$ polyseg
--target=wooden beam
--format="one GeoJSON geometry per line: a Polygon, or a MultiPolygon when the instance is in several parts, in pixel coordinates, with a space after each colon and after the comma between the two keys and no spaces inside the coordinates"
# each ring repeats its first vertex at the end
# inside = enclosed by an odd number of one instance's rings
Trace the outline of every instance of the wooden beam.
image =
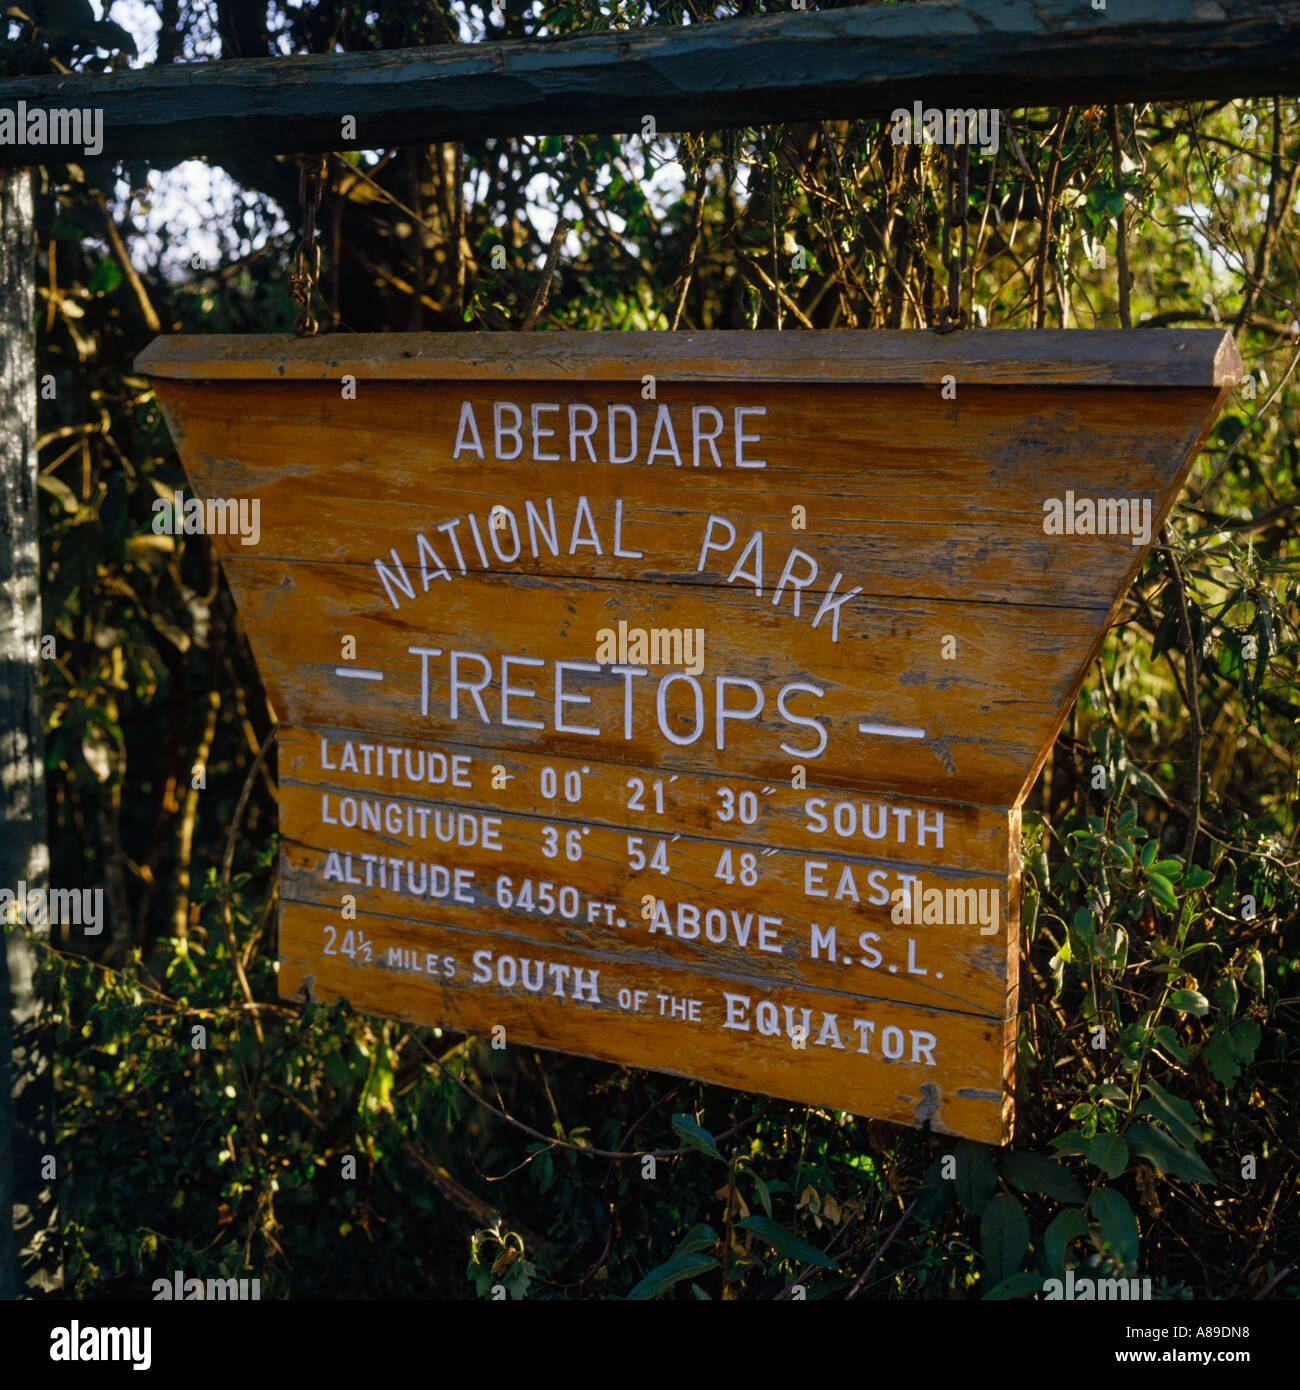
{"type": "MultiPolygon", "coordinates": [[[[334,150],[530,134],[634,132],[651,116],[659,130],[691,130],[885,114],[912,105],[1007,108],[1068,103],[1242,97],[1300,93],[1300,7],[1291,0],[1125,0],[1099,12],[1084,0],[930,0],[915,4],[870,6],[542,40],[175,65],[92,75],[47,76],[0,83],[0,108],[102,107],[104,146],[95,158],[167,160],[218,152],[234,139],[274,152],[334,150]],[[346,116],[355,118],[355,135],[342,134],[346,116]]],[[[0,163],[40,161],[73,153],[73,146],[3,144],[0,163]]]]}
{"type": "Polygon", "coordinates": [[[937,384],[947,372],[966,383],[988,385],[1010,381],[1038,386],[1219,386],[1238,382],[1242,366],[1232,335],[1223,328],[1137,332],[1121,330],[988,330],[942,336],[926,332],[816,330],[777,335],[767,332],[566,332],[331,335],[312,339],[262,334],[157,336],[136,358],[135,371],[154,377],[186,379],[336,380],[345,372],[361,378],[428,380],[435,365],[439,380],[497,380],[637,381],[648,371],[665,381],[804,380],[858,384],[937,384]]]}

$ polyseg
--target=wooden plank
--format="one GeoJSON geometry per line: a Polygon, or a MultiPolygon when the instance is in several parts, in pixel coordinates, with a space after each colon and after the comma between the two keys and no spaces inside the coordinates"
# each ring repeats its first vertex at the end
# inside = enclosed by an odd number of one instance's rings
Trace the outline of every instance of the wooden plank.
{"type": "MultiPolygon", "coordinates": [[[[1005,996],[1008,842],[1005,812],[999,832],[1004,854],[994,870],[968,874],[913,862],[905,849],[890,858],[777,850],[761,839],[717,840],[662,827],[658,835],[593,824],[586,807],[575,836],[574,807],[555,815],[515,812],[507,805],[473,813],[432,795],[377,795],[372,787],[347,793],[318,771],[311,782],[282,785],[284,897],[338,908],[343,894],[353,893],[367,921],[379,916],[463,926],[488,937],[504,934],[541,948],[558,934],[570,946],[653,966],[658,959],[733,978],[841,991],[965,1013],[1000,1015],[1005,996]],[[917,898],[916,922],[894,922],[892,897],[902,890],[917,898]],[[963,920],[949,923],[936,920],[950,892],[963,920]],[[924,921],[925,893],[943,894],[932,899],[936,921],[924,921]],[[368,814],[377,828],[358,829],[368,814]]],[[[608,784],[604,767],[591,781],[608,784]]],[[[783,800],[803,799],[787,789],[783,800]]]]}
{"type": "Polygon", "coordinates": [[[433,738],[472,738],[480,747],[548,750],[576,759],[605,756],[674,772],[703,768],[718,776],[740,765],[767,782],[789,783],[794,765],[837,764],[844,785],[995,806],[1018,804],[1041,745],[1055,734],[1072,681],[1106,618],[1098,610],[994,604],[955,605],[907,598],[862,602],[837,643],[822,629],[747,592],[644,583],[631,596],[615,581],[544,577],[522,581],[501,575],[468,575],[438,589],[409,616],[393,612],[371,569],[245,558],[227,564],[227,573],[273,706],[291,722],[366,729],[393,738],[415,730],[433,738]],[[705,669],[691,680],[667,667],[642,667],[645,675],[628,678],[611,670],[557,672],[556,660],[595,663],[600,632],[626,613],[642,627],[703,632],[705,669]],[[340,633],[358,636],[356,666],[379,673],[375,681],[339,676],[340,633]],[[465,692],[451,705],[452,652],[459,684],[490,677],[481,707],[465,692]],[[566,705],[564,724],[600,731],[584,735],[556,727],[556,680],[565,696],[591,703],[566,705]],[[719,681],[754,680],[763,692],[759,719],[736,718],[759,697],[719,681]],[[862,724],[919,731],[916,737],[861,732],[862,724]],[[500,676],[506,670],[513,688],[534,693],[502,700],[500,676]],[[945,638],[952,636],[959,659],[944,658],[945,638]],[[412,646],[439,650],[440,657],[410,653],[412,646]]]}
{"type": "Polygon", "coordinates": [[[385,347],[352,392],[321,376],[319,351],[155,348],[156,388],[198,496],[181,508],[211,529],[271,698],[283,717],[281,989],[345,994],[356,1007],[486,1031],[501,1022],[521,1040],[984,1137],[1008,1136],[1018,967],[1019,805],[1230,384],[1235,358],[1215,334],[1119,342],[1108,370],[1078,374],[1095,350],[1066,335],[1034,366],[1036,334],[1006,335],[995,381],[959,374],[955,398],[919,383],[950,351],[929,334],[828,335],[824,350],[765,362],[760,335],[695,342],[684,377],[661,351],[676,337],[521,335],[486,356],[471,337],[431,337],[385,347]],[[796,1051],[756,1027],[789,1006],[891,1029],[889,1069],[840,1044],[835,1025],[796,1051]],[[1062,534],[1048,521],[1059,489],[1079,519],[1109,499],[1109,535],[1062,534]],[[581,972],[605,983],[584,1002],[558,987],[581,972]],[[922,1033],[933,1041],[904,1064],[901,1040],[922,1033]],[[1131,367],[1167,384],[1115,386],[1131,367]],[[713,456],[696,464],[701,421],[713,456]],[[231,359],[259,376],[220,376],[231,359]]]}
{"type": "Polygon", "coordinates": [[[837,781],[839,769],[808,767],[804,787],[772,786],[743,766],[730,769],[725,779],[690,770],[672,774],[617,760],[608,746],[601,749],[601,777],[586,776],[592,759],[484,746],[478,743],[405,737],[396,742],[370,732],[317,726],[308,730],[285,721],[277,730],[279,778],[282,785],[311,785],[318,780],[342,791],[429,799],[461,809],[563,818],[580,802],[582,823],[657,836],[670,823],[672,832],[702,836],[725,843],[760,844],[816,856],[845,856],[878,865],[895,860],[957,873],[1004,873],[1010,855],[1005,810],[949,801],[860,796],[837,781]],[[719,819],[721,785],[754,792],[753,820],[719,819]],[[552,794],[542,795],[543,768],[555,779],[552,794]],[[489,772],[501,768],[503,785],[493,789],[489,772]]]}
{"type": "Polygon", "coordinates": [[[418,1021],[436,1017],[450,1028],[486,1035],[502,1025],[507,1045],[526,1043],[680,1075],[705,1075],[719,1084],[866,1114],[993,1143],[1009,1140],[1013,1097],[1006,1029],[1000,1018],[937,1011],[855,996],[710,976],[668,965],[653,969],[579,951],[557,940],[540,951],[521,941],[395,918],[366,918],[369,960],[322,952],[327,945],[342,946],[347,928],[334,910],[289,900],[282,906],[280,987],[284,997],[363,1000],[377,1013],[418,1021]],[[804,1046],[793,1044],[802,1029],[804,1046]]]}
{"type": "Polygon", "coordinates": [[[332,335],[306,340],[287,335],[182,335],[157,337],[136,357],[136,370],[154,378],[205,380],[338,381],[346,372],[360,381],[625,381],[639,386],[647,371],[669,382],[739,381],[938,385],[950,373],[965,385],[1217,387],[1240,379],[1241,362],[1231,333],[1219,329],[988,331],[949,334],[890,330],[817,330],[776,334],[764,331],[660,332],[399,333],[332,335]]]}
{"type": "MultiPolygon", "coordinates": [[[[91,157],[112,160],[218,154],[231,139],[281,152],[389,146],[525,134],[640,131],[648,114],[662,130],[694,130],[889,113],[920,99],[964,108],[1258,96],[1300,92],[1300,12],[1287,0],[1234,0],[1231,5],[1192,0],[1127,0],[1102,12],[1079,0],[947,0],[943,3],[874,5],[532,41],[170,65],[96,75],[65,74],[5,82],[0,101],[52,107],[101,107],[105,113],[104,147],[91,157]],[[343,138],[340,116],[355,114],[355,138],[343,138]]],[[[71,155],[73,148],[0,145],[2,163],[71,155]]]]}
{"type": "MultiPolygon", "coordinates": [[[[523,536],[521,555],[507,566],[489,545],[490,571],[618,578],[686,585],[721,586],[753,529],[762,529],[771,548],[797,545],[818,557],[821,569],[808,588],[820,593],[839,571],[874,595],[1105,609],[1136,554],[1130,535],[1052,538],[1043,533],[1043,499],[1088,494],[1108,479],[1123,478],[1124,496],[1151,504],[1153,526],[1169,489],[1168,459],[1184,455],[1216,388],[1170,388],[1146,399],[1139,413],[1124,389],[961,386],[955,401],[923,386],[842,386],[810,395],[805,386],[775,382],[763,394],[763,470],[716,469],[707,489],[682,487],[674,468],[596,465],[567,430],[554,385],[512,381],[508,394],[527,421],[535,404],[557,436],[543,448],[570,461],[565,484],[585,499],[608,537],[618,513],[627,546],[654,538],[646,565],[611,571],[607,558],[583,547],[560,563],[529,548],[527,504],[545,509],[529,449],[514,463],[452,450],[463,400],[487,426],[500,391],[485,383],[364,381],[365,410],[334,410],[337,386],[287,381],[270,394],[255,381],[183,382],[170,384],[164,399],[175,438],[198,435],[207,461],[194,475],[199,486],[227,498],[260,500],[259,556],[314,558],[372,569],[395,551],[412,573],[419,569],[418,532],[453,560],[439,526],[473,513],[481,535],[492,538],[491,513],[523,536]],[[330,510],[302,491],[302,479],[319,465],[300,423],[330,411],[330,510]],[[710,514],[745,517],[732,548],[699,554],[710,514]],[[418,431],[393,433],[386,422],[414,411],[424,425],[418,431]],[[809,468],[808,439],[817,438],[817,467],[809,468]],[[802,531],[791,531],[796,507],[803,508],[802,531]],[[383,468],[384,488],[374,488],[376,463],[383,468]]],[[[703,390],[726,411],[727,398],[709,388],[658,383],[656,401],[643,400],[639,378],[625,393],[581,382],[564,385],[566,409],[597,412],[600,450],[607,421],[605,400],[618,400],[618,439],[627,443],[635,419],[640,458],[646,456],[664,405],[686,469],[693,468],[692,414],[703,390]]],[[[236,564],[248,550],[237,537],[215,539],[236,564]]],[[[461,547],[469,571],[485,569],[468,540],[461,547]]],[[[720,452],[728,461],[730,422],[720,452]]]]}

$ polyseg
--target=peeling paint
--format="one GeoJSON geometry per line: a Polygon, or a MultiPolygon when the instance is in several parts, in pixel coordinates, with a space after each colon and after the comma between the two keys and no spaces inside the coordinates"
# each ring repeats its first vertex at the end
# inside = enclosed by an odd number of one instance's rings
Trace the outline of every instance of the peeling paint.
{"type": "Polygon", "coordinates": [[[928,745],[938,758],[946,773],[950,776],[956,775],[957,769],[955,761],[944,738],[936,738],[929,741],[928,745]]]}
{"type": "Polygon", "coordinates": [[[922,1097],[913,1107],[917,1123],[921,1125],[938,1118],[941,1110],[942,1098],[939,1087],[933,1083],[924,1083],[921,1087],[922,1097]]]}

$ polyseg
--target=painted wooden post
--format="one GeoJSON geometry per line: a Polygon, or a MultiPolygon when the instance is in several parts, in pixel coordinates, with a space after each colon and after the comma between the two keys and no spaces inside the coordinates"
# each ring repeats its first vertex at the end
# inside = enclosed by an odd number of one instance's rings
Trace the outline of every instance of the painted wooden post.
{"type": "MultiPolygon", "coordinates": [[[[38,667],[41,631],[36,471],[36,368],[34,332],[34,249],[31,180],[27,168],[0,173],[0,886],[16,892],[20,883],[44,889],[48,873],[43,742],[38,667]]],[[[53,1189],[37,1177],[50,1101],[50,1053],[34,1046],[37,998],[34,986],[35,955],[25,935],[17,929],[7,936],[0,958],[0,1299],[12,1299],[35,1281],[20,1271],[20,1248],[44,1225],[53,1189]]]]}

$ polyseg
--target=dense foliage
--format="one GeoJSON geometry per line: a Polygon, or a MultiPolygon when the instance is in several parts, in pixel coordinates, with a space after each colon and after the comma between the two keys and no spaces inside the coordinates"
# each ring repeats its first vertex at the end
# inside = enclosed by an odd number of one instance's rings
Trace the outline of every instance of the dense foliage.
{"type": "MultiPolygon", "coordinates": [[[[1297,501],[1300,113],[1292,101],[1005,112],[998,154],[971,150],[962,304],[990,328],[1221,323],[1234,330],[1251,379],[1227,404],[1162,541],[1144,567],[1025,810],[1026,869],[1016,1142],[1006,1150],[607,1065],[275,1000],[275,761],[256,762],[273,720],[221,575],[204,538],[153,535],[150,505],[185,480],[134,354],[157,332],[286,332],[295,311],[283,288],[297,216],[295,163],[234,146],[219,159],[238,189],[212,226],[222,245],[216,263],[177,261],[167,228],[143,235],[152,206],[174,197],[145,166],[38,170],[40,407],[45,631],[57,639],[45,676],[53,882],[103,885],[111,919],[101,950],[61,941],[46,959],[55,1021],[67,1288],[80,1296],[142,1296],[166,1272],[260,1276],[265,1297],[444,1296],[768,1298],[773,1297],[970,1298],[1025,1295],[1068,1264],[1145,1275],[1168,1297],[1300,1297],[1297,855],[1297,501]]],[[[517,329],[535,299],[555,217],[574,219],[541,328],[931,327],[944,301],[945,156],[935,147],[892,144],[886,120],[678,136],[520,139],[329,158],[321,214],[325,319],[339,330],[517,329]]],[[[203,6],[160,0],[156,59],[450,43],[483,31],[516,35],[704,19],[691,0],[657,11],[572,5],[468,9],[422,0],[277,5],[218,0],[215,34],[203,6]]],[[[22,0],[11,73],[97,65],[126,37],[96,24],[86,0],[22,0]]]]}

